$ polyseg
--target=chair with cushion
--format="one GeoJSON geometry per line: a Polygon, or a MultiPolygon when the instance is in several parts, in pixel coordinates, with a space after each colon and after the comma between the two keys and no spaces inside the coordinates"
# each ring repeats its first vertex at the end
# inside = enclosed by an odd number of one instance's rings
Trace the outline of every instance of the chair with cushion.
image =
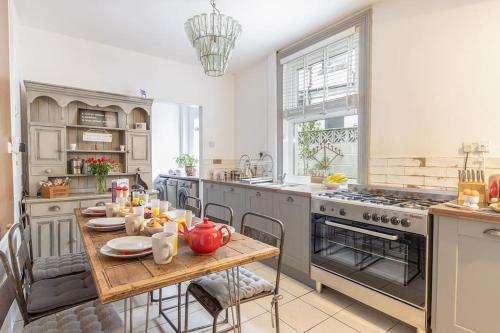
{"type": "MultiPolygon", "coordinates": [[[[35,282],[43,279],[48,279],[63,276],[81,272],[89,271],[89,265],[85,253],[72,253],[56,256],[33,258],[30,224],[30,218],[28,214],[23,214],[20,218],[19,233],[22,235],[21,240],[26,244],[24,245],[28,251],[31,264],[32,277],[35,282]]],[[[13,234],[9,236],[9,247],[12,253],[15,246],[15,242],[16,236],[13,234]]]]}
{"type": "Polygon", "coordinates": [[[18,223],[9,230],[9,249],[11,257],[12,268],[11,273],[14,283],[19,306],[22,315],[26,324],[34,319],[39,318],[66,308],[80,304],[97,298],[97,291],[91,273],[87,271],[54,278],[35,281],[33,278],[33,273],[26,243],[21,238],[19,246],[15,247],[13,240],[17,231],[22,230],[22,226],[18,223]]]}
{"type": "Polygon", "coordinates": [[[193,215],[197,217],[201,217],[201,207],[202,209],[201,200],[198,198],[190,195],[188,190],[185,188],[180,188],[178,192],[177,204],[177,208],[182,209],[188,210],[192,211],[193,215]]]}
{"type": "MultiPolygon", "coordinates": [[[[44,317],[30,322],[23,328],[23,333],[38,333],[51,332],[55,333],[72,332],[109,332],[113,333],[124,332],[123,323],[120,317],[114,308],[112,304],[102,305],[98,300],[94,300],[44,317]]],[[[0,261],[2,262],[3,272],[0,268],[0,275],[5,276],[0,282],[0,328],[4,321],[15,298],[21,310],[25,308],[25,304],[23,295],[17,293],[17,288],[15,280],[6,255],[0,250],[0,261]]]]}
{"type": "Polygon", "coordinates": [[[283,223],[277,219],[256,213],[247,212],[242,216],[241,232],[242,234],[265,243],[280,248],[280,253],[277,259],[276,281],[274,285],[271,283],[244,268],[238,268],[239,272],[239,281],[235,282],[240,288],[234,288],[233,277],[233,273],[221,272],[210,274],[201,278],[192,280],[187,289],[185,301],[185,332],[188,332],[188,314],[189,296],[190,294],[213,316],[212,331],[216,333],[217,325],[217,319],[222,311],[226,310],[230,307],[234,306],[236,302],[235,295],[229,288],[236,289],[236,294],[240,294],[240,303],[244,303],[265,297],[272,296],[271,307],[271,314],[274,308],[274,320],[276,332],[279,332],[279,316],[278,301],[280,297],[279,292],[279,284],[283,251],[284,231],[283,223]],[[279,231],[279,235],[274,235],[247,224],[249,224],[250,218],[256,218],[267,221],[270,225],[275,225],[279,231]]]}
{"type": "MultiPolygon", "coordinates": [[[[209,218],[209,220],[218,223],[227,224],[225,225],[233,226],[233,211],[231,207],[222,205],[215,203],[207,203],[204,208],[204,217],[209,218]],[[216,209],[222,210],[225,217],[223,218],[213,215],[216,211],[216,209]]],[[[216,214],[219,215],[220,217],[220,214],[216,214]]]]}

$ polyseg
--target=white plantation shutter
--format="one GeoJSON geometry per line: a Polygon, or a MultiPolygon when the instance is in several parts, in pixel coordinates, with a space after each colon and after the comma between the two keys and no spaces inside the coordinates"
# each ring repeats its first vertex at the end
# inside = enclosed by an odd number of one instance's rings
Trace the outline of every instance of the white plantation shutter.
{"type": "Polygon", "coordinates": [[[329,38],[280,60],[283,67],[283,118],[287,120],[310,115],[333,115],[337,113],[350,114],[356,114],[358,110],[359,82],[359,47],[360,42],[359,29],[355,27],[339,33],[329,38]]]}

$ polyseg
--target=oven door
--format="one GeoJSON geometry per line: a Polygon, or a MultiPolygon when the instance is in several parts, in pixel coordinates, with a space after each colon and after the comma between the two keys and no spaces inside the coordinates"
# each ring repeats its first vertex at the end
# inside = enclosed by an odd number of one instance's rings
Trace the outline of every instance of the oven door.
{"type": "Polygon", "coordinates": [[[425,236],[358,222],[336,218],[318,214],[312,214],[311,260],[312,264],[355,282],[420,308],[425,308],[426,296],[426,276],[425,272],[426,262],[426,240],[425,236]]]}

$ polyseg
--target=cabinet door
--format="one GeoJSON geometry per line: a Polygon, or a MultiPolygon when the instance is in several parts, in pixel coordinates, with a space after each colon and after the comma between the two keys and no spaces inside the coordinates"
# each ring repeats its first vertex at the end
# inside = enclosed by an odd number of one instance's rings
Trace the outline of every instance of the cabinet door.
{"type": "Polygon", "coordinates": [[[439,217],[436,224],[438,228],[437,253],[437,271],[433,272],[437,275],[437,285],[435,291],[437,309],[435,314],[436,332],[455,332],[466,333],[474,332],[481,333],[498,332],[498,310],[500,306],[500,228],[499,224],[484,223],[477,221],[458,220],[451,218],[439,217]]]}
{"type": "Polygon", "coordinates": [[[31,231],[32,235],[33,253],[33,257],[46,257],[55,255],[55,222],[53,218],[32,218],[31,220],[32,226],[31,231]]]}
{"type": "MultiPolygon", "coordinates": [[[[272,193],[258,190],[251,189],[246,191],[246,202],[245,207],[247,212],[251,212],[260,214],[268,216],[273,216],[273,210],[272,193]]],[[[272,233],[273,231],[273,226],[267,221],[260,218],[254,217],[248,217],[246,223],[247,225],[255,227],[267,232],[272,233]]]]}
{"type": "Polygon", "coordinates": [[[76,226],[75,217],[72,215],[58,217],[55,221],[56,231],[56,237],[55,248],[54,252],[59,256],[65,254],[72,253],[76,253],[76,226]]]}
{"type": "Polygon", "coordinates": [[[127,160],[129,165],[148,165],[151,163],[150,150],[150,136],[149,132],[137,132],[139,133],[128,132],[128,139],[127,146],[128,144],[127,160]]]}
{"type": "Polygon", "coordinates": [[[58,165],[65,166],[66,164],[64,151],[65,151],[66,140],[65,135],[65,129],[60,127],[40,126],[30,126],[30,161],[32,165],[43,165],[47,166],[54,165],[58,165]]]}
{"type": "MultiPolygon", "coordinates": [[[[224,205],[222,191],[222,186],[216,184],[210,183],[203,183],[204,192],[203,203],[203,209],[207,203],[214,203],[224,205]]],[[[208,213],[212,216],[222,219],[226,219],[225,213],[222,208],[216,207],[210,207],[208,213]]],[[[204,210],[203,215],[207,214],[204,210]]]]}
{"type": "MultiPolygon", "coordinates": [[[[244,190],[242,188],[230,186],[222,186],[222,192],[221,190],[222,200],[222,205],[224,205],[232,208],[233,212],[233,225],[237,232],[240,232],[241,226],[241,217],[245,210],[244,208],[245,206],[244,190]]],[[[225,217],[229,220],[229,215],[225,217]]]]}
{"type": "MultiPolygon", "coordinates": [[[[309,274],[309,254],[310,256],[309,246],[310,230],[309,232],[310,220],[310,202],[309,198],[298,196],[294,196],[276,193],[273,196],[274,216],[282,222],[284,226],[285,234],[283,253],[283,263],[300,271],[306,274],[309,274]]],[[[274,230],[275,234],[279,234],[278,230],[274,230]]]]}

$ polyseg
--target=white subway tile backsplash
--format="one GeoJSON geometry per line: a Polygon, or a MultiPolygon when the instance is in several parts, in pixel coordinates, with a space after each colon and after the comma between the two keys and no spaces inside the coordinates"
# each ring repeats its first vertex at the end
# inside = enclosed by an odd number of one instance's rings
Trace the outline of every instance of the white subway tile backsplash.
{"type": "Polygon", "coordinates": [[[369,177],[369,182],[370,184],[377,183],[386,183],[386,175],[381,175],[371,174],[369,177]]]}
{"type": "Polygon", "coordinates": [[[446,172],[446,169],[442,168],[434,167],[405,167],[404,169],[404,173],[405,175],[418,176],[428,176],[441,177],[445,176],[446,172]]]}
{"type": "Polygon", "coordinates": [[[458,186],[458,177],[453,178],[443,177],[425,177],[424,184],[426,186],[431,186],[447,188],[447,187],[452,188],[457,188],[458,186]]]}
{"type": "Polygon", "coordinates": [[[387,174],[390,175],[402,175],[406,174],[404,172],[405,167],[390,166],[387,169],[387,174]]]}
{"type": "Polygon", "coordinates": [[[425,162],[423,158],[388,158],[388,166],[423,166],[425,162]]]}
{"type": "Polygon", "coordinates": [[[454,168],[463,167],[465,159],[460,157],[429,157],[427,158],[426,159],[426,166],[431,167],[442,167],[447,168],[449,167],[454,168]]]}
{"type": "Polygon", "coordinates": [[[387,166],[388,164],[388,159],[384,158],[371,158],[370,161],[370,165],[373,166],[387,166]]]}
{"type": "Polygon", "coordinates": [[[485,168],[490,169],[500,168],[500,157],[487,157],[489,158],[485,158],[485,168]]]}
{"type": "Polygon", "coordinates": [[[369,171],[370,174],[381,175],[386,175],[388,172],[388,167],[384,166],[370,166],[369,171]]]}
{"type": "Polygon", "coordinates": [[[392,184],[414,185],[424,185],[424,177],[422,176],[411,176],[391,175],[387,175],[387,183],[392,184]]]}

